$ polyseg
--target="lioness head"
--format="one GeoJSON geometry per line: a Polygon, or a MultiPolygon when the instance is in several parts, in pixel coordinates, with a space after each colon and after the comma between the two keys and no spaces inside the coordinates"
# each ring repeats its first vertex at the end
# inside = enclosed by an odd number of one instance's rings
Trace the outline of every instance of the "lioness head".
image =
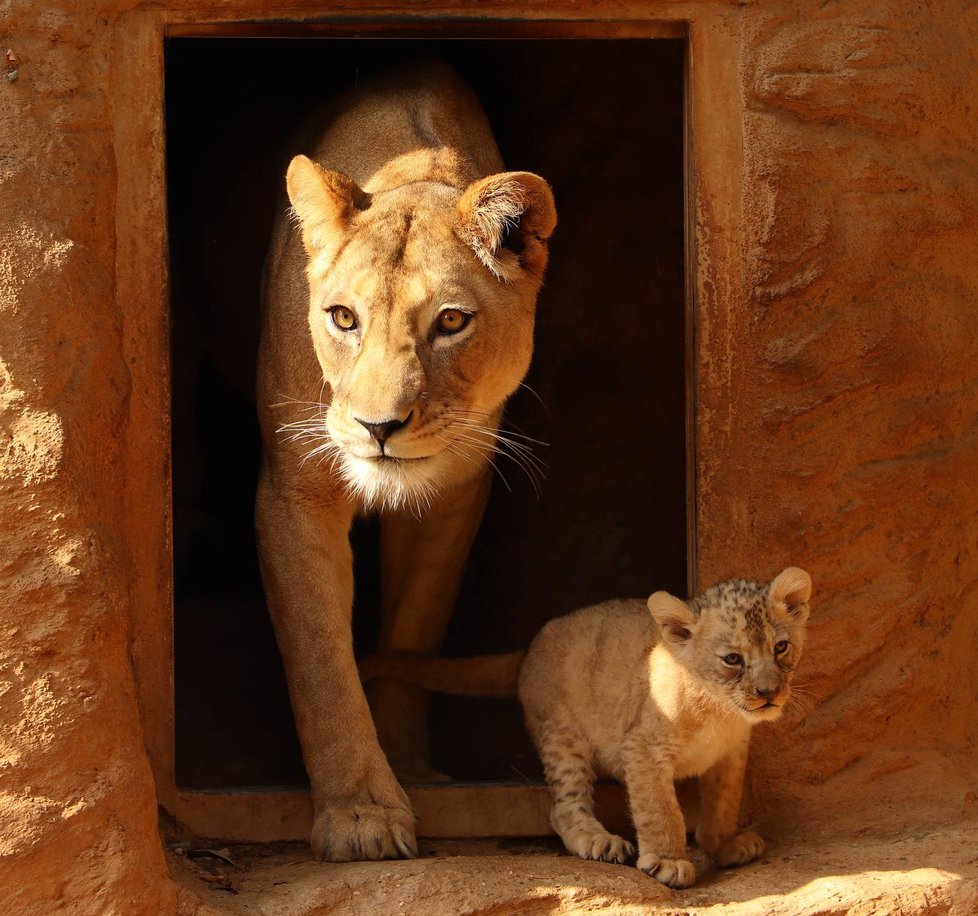
{"type": "Polygon", "coordinates": [[[331,397],[325,420],[335,462],[353,489],[368,503],[396,505],[472,474],[492,450],[502,406],[524,377],[531,359],[536,297],[546,268],[548,239],[557,221],[552,194],[544,179],[527,172],[500,173],[478,180],[462,191],[436,182],[414,182],[383,193],[366,194],[349,178],[299,155],[291,162],[287,177],[288,192],[308,257],[309,322],[313,343],[331,397]]]}
{"type": "Polygon", "coordinates": [[[684,667],[692,673],[701,689],[720,703],[733,707],[750,722],[778,718],[790,696],[790,682],[804,645],[812,584],[809,574],[798,567],[788,567],[767,586],[740,579],[722,582],[691,601],[683,601],[665,592],[657,592],[648,599],[649,608],[659,627],[665,644],[684,667]]]}

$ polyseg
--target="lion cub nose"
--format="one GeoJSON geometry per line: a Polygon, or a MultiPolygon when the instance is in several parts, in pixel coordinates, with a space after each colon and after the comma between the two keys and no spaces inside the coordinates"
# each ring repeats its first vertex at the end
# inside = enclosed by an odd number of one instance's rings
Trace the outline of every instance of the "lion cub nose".
{"type": "Polygon", "coordinates": [[[397,430],[407,425],[412,417],[413,411],[402,420],[394,419],[378,422],[370,422],[359,418],[355,418],[381,446],[383,445],[392,434],[397,430]]]}
{"type": "Polygon", "coordinates": [[[757,686],[756,689],[758,696],[770,702],[779,692],[779,687],[775,686],[757,686]]]}

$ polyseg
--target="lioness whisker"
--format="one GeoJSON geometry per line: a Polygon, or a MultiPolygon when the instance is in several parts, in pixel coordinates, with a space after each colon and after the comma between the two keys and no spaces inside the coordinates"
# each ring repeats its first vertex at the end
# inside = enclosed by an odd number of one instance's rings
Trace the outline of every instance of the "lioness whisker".
{"type": "Polygon", "coordinates": [[[477,423],[465,417],[456,417],[451,421],[455,425],[491,436],[513,441],[524,440],[521,444],[528,448],[532,447],[526,443],[537,444],[548,447],[547,443],[524,434],[485,425],[481,423],[477,423]]]}
{"type": "Polygon", "coordinates": [[[519,387],[523,388],[535,397],[542,407],[546,410],[548,409],[546,404],[538,393],[531,386],[524,382],[521,382],[519,387]]]}
{"type": "Polygon", "coordinates": [[[454,437],[456,441],[466,443],[475,451],[483,456],[493,469],[497,473],[509,492],[513,491],[507,479],[497,464],[493,459],[493,455],[500,454],[493,446],[483,441],[462,435],[458,435],[454,437]]]}
{"type": "Polygon", "coordinates": [[[521,443],[506,439],[505,437],[500,437],[499,442],[505,446],[512,449],[517,453],[533,464],[542,475],[547,466],[546,462],[534,453],[531,448],[521,443]]]}
{"type": "Polygon", "coordinates": [[[325,389],[325,383],[320,393],[320,399],[316,401],[309,401],[296,398],[280,393],[279,396],[282,400],[268,405],[272,408],[279,408],[287,406],[302,405],[309,405],[320,408],[325,412],[330,406],[322,401],[322,395],[325,389]]]}
{"type": "Polygon", "coordinates": [[[324,405],[317,402],[296,402],[281,402],[269,405],[272,408],[276,409],[286,407],[292,407],[302,411],[308,412],[314,410],[319,410],[324,416],[328,409],[328,405],[324,405]]]}
{"type": "Polygon", "coordinates": [[[540,494],[539,482],[534,478],[537,474],[541,483],[545,476],[546,463],[532,452],[531,447],[525,443],[514,440],[505,434],[487,427],[478,426],[467,421],[456,421],[454,425],[474,432],[492,436],[495,440],[495,448],[497,453],[505,455],[522,466],[532,481],[539,497],[540,494]],[[512,454],[505,451],[507,447],[512,450],[512,454]]]}
{"type": "Polygon", "coordinates": [[[287,441],[291,441],[296,438],[302,438],[315,437],[328,438],[328,433],[323,429],[321,424],[311,424],[304,426],[298,426],[292,425],[280,427],[277,431],[278,434],[291,434],[285,437],[287,441]]]}
{"type": "MultiPolygon", "coordinates": [[[[530,464],[519,456],[511,453],[500,447],[502,443],[498,439],[491,444],[464,434],[457,434],[456,439],[467,442],[476,448],[482,451],[485,456],[505,480],[501,472],[489,456],[493,454],[505,457],[512,461],[525,472],[538,497],[541,493],[540,484],[536,476],[540,474],[539,469],[530,464]]],[[[458,428],[466,428],[463,423],[458,428]]]]}
{"type": "MultiPolygon", "coordinates": [[[[539,445],[548,447],[549,443],[531,436],[522,431],[508,420],[503,420],[514,429],[500,427],[496,432],[518,437],[539,445]]],[[[445,408],[445,413],[456,416],[474,427],[476,424],[465,415],[479,416],[489,418],[490,414],[481,411],[477,411],[459,408],[445,408]]],[[[487,432],[493,428],[479,424],[481,428],[487,432]]]]}
{"type": "Polygon", "coordinates": [[[306,418],[283,424],[277,428],[276,433],[288,432],[293,430],[304,431],[316,431],[327,435],[324,418],[320,417],[306,418]]]}
{"type": "Polygon", "coordinates": [[[327,439],[304,455],[300,462],[300,466],[303,466],[308,460],[317,455],[321,455],[320,463],[328,457],[335,463],[335,461],[341,451],[332,441],[327,439]]]}
{"type": "MultiPolygon", "coordinates": [[[[441,436],[436,437],[444,444],[447,451],[461,458],[474,467],[479,467],[479,464],[472,455],[467,454],[463,447],[441,436]]],[[[485,458],[488,463],[499,476],[509,492],[512,492],[510,485],[502,472],[491,458],[492,452],[483,450],[479,448],[473,449],[485,458]]]]}
{"type": "Polygon", "coordinates": [[[537,464],[532,463],[529,459],[531,457],[519,452],[509,452],[505,450],[505,446],[509,444],[504,441],[498,443],[497,453],[508,458],[522,468],[527,475],[531,482],[538,498],[541,496],[541,485],[543,477],[543,473],[537,464]]]}
{"type": "Polygon", "coordinates": [[[443,444],[450,453],[462,458],[470,464],[477,467],[478,463],[469,455],[468,455],[461,449],[455,446],[453,442],[440,435],[435,434],[435,438],[443,444]]]}

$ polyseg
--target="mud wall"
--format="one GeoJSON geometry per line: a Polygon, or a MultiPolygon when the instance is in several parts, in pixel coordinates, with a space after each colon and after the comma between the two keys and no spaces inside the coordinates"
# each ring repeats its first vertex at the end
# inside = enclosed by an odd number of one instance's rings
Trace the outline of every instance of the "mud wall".
{"type": "Polygon", "coordinates": [[[121,351],[122,319],[114,302],[114,160],[111,123],[111,10],[69,3],[36,4],[25,2],[0,6],[0,69],[0,300],[0,746],[0,889],[10,912],[171,912],[177,895],[167,880],[156,830],[156,807],[149,766],[144,756],[128,648],[127,546],[122,539],[123,456],[128,434],[129,375],[121,351]]]}
{"type": "MultiPolygon", "coordinates": [[[[771,2],[741,6],[621,4],[621,16],[701,17],[722,6],[739,77],[743,163],[739,175],[741,226],[727,225],[713,199],[700,199],[695,217],[700,238],[729,242],[728,259],[697,262],[702,299],[697,314],[697,522],[700,583],[733,573],[771,574],[790,561],[808,566],[818,586],[811,645],[801,677],[821,703],[757,744],[752,779],[754,815],[768,831],[803,818],[825,830],[907,816],[924,823],[978,811],[969,776],[978,765],[975,740],[978,550],[978,345],[975,328],[978,311],[978,164],[974,147],[976,10],[962,3],[771,2]]],[[[155,794],[143,746],[128,648],[133,541],[123,537],[129,451],[144,433],[130,423],[132,371],[122,349],[129,316],[117,307],[116,166],[142,151],[114,144],[112,118],[118,75],[112,37],[132,2],[4,0],[0,10],[0,108],[0,785],[0,885],[9,912],[191,912],[197,905],[168,882],[155,829],[155,794]]],[[[554,17],[562,6],[473,4],[480,15],[520,12],[554,17]]],[[[569,16],[610,15],[609,3],[568,6],[569,16]]],[[[220,15],[266,15],[262,6],[243,0],[220,15]]],[[[191,12],[195,4],[168,2],[154,9],[191,12]]],[[[146,531],[160,520],[147,512],[146,531]]]]}
{"type": "Polygon", "coordinates": [[[752,784],[759,795],[791,795],[793,805],[777,804],[773,811],[815,810],[865,823],[900,817],[913,805],[917,817],[978,814],[975,786],[978,688],[967,672],[978,643],[978,369],[978,275],[973,255],[978,221],[974,117],[967,110],[978,86],[973,59],[977,15],[954,2],[910,6],[899,4],[759,5],[744,12],[741,65],[744,115],[744,310],[737,314],[729,406],[702,418],[704,453],[726,455],[713,480],[707,473],[700,511],[702,574],[707,580],[741,569],[770,570],[791,559],[809,567],[817,584],[809,654],[800,677],[819,706],[793,728],[759,736],[752,784]]]}

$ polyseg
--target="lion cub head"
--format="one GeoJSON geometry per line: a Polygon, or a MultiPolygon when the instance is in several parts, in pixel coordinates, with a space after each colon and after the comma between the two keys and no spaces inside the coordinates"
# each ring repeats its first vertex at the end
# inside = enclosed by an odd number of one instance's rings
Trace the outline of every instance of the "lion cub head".
{"type": "Polygon", "coordinates": [[[492,450],[501,408],[525,375],[531,358],[536,298],[547,262],[547,241],[557,223],[553,197],[546,181],[528,172],[493,174],[462,190],[435,181],[414,181],[388,191],[367,194],[349,178],[298,155],[287,170],[288,192],[308,257],[309,321],[314,346],[331,398],[324,425],[334,447],[334,461],[354,491],[368,503],[396,505],[471,475],[492,450]]]}
{"type": "Polygon", "coordinates": [[[790,682],[804,645],[812,583],[808,573],[797,567],[788,567],[767,585],[739,579],[722,582],[687,603],[665,592],[655,592],[647,602],[662,635],[663,643],[694,679],[703,692],[719,702],[731,706],[751,722],[778,718],[790,696],[790,682]]]}

